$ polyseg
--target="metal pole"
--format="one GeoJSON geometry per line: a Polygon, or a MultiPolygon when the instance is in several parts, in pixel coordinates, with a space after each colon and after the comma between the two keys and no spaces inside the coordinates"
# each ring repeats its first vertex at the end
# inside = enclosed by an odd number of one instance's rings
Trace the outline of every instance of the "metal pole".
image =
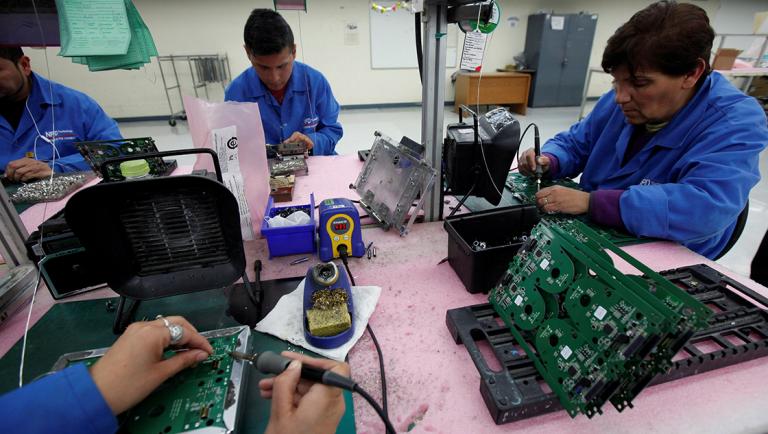
{"type": "Polygon", "coordinates": [[[4,188],[0,188],[0,222],[2,222],[2,226],[0,226],[0,253],[10,268],[31,262],[27,256],[24,242],[28,237],[28,232],[19,217],[4,188]]]}
{"type": "Polygon", "coordinates": [[[169,95],[170,90],[167,85],[163,70],[162,63],[165,59],[162,57],[157,57],[158,65],[161,73],[161,77],[163,84],[169,108],[170,114],[170,119],[173,119],[174,112],[171,101],[170,94],[169,95]]]}
{"type": "Polygon", "coordinates": [[[443,204],[440,193],[443,187],[442,174],[442,146],[444,117],[445,89],[445,74],[447,43],[445,37],[447,33],[447,4],[442,4],[425,4],[423,16],[425,20],[423,35],[424,55],[422,86],[422,141],[426,148],[426,157],[429,164],[436,169],[436,179],[430,191],[426,192],[425,215],[427,221],[438,221],[443,204]]]}

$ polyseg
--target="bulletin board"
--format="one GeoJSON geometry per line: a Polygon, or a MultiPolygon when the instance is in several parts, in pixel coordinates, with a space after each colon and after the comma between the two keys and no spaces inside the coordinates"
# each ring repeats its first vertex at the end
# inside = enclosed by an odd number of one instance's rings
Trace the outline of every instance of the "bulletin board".
{"type": "MultiPolygon", "coordinates": [[[[370,19],[371,69],[393,69],[418,68],[415,46],[414,16],[409,10],[399,9],[395,12],[383,13],[371,9],[369,13],[370,19]]],[[[447,68],[455,68],[458,49],[458,30],[456,25],[448,25],[446,64],[447,68]]],[[[377,1],[381,6],[386,7],[392,6],[395,2],[377,1]]]]}

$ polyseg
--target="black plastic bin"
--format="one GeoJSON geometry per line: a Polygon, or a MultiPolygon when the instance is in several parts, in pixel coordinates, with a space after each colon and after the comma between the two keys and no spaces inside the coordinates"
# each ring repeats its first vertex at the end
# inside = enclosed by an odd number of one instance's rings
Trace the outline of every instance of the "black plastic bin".
{"type": "Polygon", "coordinates": [[[447,218],[443,224],[448,234],[448,261],[466,288],[470,293],[487,292],[495,285],[522,244],[520,237],[529,235],[531,230],[539,222],[539,214],[535,205],[520,205],[489,210],[447,218]],[[477,241],[479,245],[472,246],[477,241]]]}

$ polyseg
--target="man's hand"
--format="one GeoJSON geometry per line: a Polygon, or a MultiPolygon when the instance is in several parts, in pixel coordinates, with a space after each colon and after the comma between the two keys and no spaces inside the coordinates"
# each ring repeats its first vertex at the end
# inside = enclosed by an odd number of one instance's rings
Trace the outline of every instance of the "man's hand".
{"type": "Polygon", "coordinates": [[[183,326],[183,336],[178,345],[186,347],[188,351],[181,351],[167,359],[162,358],[164,351],[170,344],[171,338],[169,330],[161,320],[133,323],[127,329],[99,361],[91,367],[90,372],[94,382],[115,415],[122,413],[142,400],[167,379],[184,369],[206,359],[213,351],[210,343],[190,323],[180,316],[166,317],[169,322],[183,326]]]}
{"type": "Polygon", "coordinates": [[[13,181],[27,181],[46,177],[52,175],[52,170],[47,163],[30,158],[22,158],[8,163],[5,169],[5,177],[13,181]]]}
{"type": "MultiPolygon", "coordinates": [[[[536,165],[535,153],[533,149],[528,149],[522,155],[518,164],[518,168],[519,172],[527,176],[534,176],[536,165]]],[[[543,173],[546,174],[550,168],[550,159],[546,156],[540,156],[538,160],[543,173]]]]}
{"type": "Polygon", "coordinates": [[[350,376],[350,369],[347,364],[325,359],[316,359],[290,352],[282,352],[283,356],[293,359],[288,368],[281,374],[275,377],[264,379],[259,382],[261,396],[266,399],[272,399],[271,414],[266,433],[334,433],[345,411],[344,400],[341,389],[305,380],[300,378],[301,367],[302,363],[324,369],[333,371],[344,376],[350,376]]]}
{"type": "Polygon", "coordinates": [[[576,215],[586,213],[589,208],[590,193],[585,192],[561,186],[554,186],[543,189],[536,194],[536,198],[537,204],[541,210],[549,214],[560,213],[571,214],[576,215]]]}
{"type": "Polygon", "coordinates": [[[291,143],[300,142],[306,144],[307,150],[311,150],[313,147],[313,141],[307,136],[297,131],[292,134],[288,139],[283,142],[286,143],[291,143]]]}

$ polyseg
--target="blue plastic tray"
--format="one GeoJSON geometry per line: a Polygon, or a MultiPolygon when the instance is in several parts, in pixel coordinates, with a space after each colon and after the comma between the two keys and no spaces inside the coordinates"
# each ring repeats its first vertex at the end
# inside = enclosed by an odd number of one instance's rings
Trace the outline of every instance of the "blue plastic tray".
{"type": "Polygon", "coordinates": [[[310,194],[310,204],[303,205],[280,207],[274,207],[274,202],[272,197],[269,198],[261,228],[261,233],[267,240],[270,258],[278,256],[284,256],[305,253],[314,253],[316,250],[315,239],[314,194],[310,194]],[[267,219],[273,217],[283,210],[292,207],[296,207],[301,208],[309,214],[310,220],[309,224],[295,226],[270,228],[267,223],[267,219]]]}

